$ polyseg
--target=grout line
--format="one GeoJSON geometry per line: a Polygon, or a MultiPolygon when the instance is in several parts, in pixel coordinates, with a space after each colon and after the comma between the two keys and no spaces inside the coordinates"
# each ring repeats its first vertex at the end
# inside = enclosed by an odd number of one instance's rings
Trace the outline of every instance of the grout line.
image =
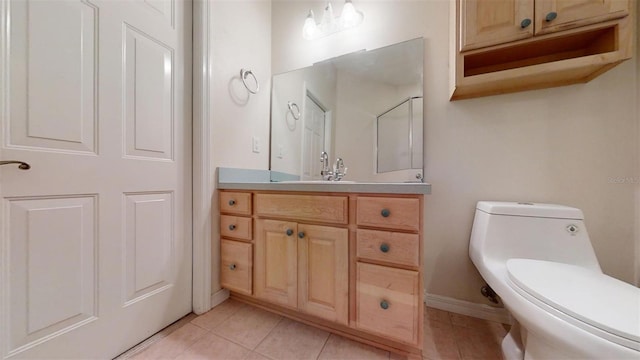
{"type": "Polygon", "coordinates": [[[322,347],[320,351],[316,357],[316,359],[319,359],[320,356],[324,350],[329,339],[329,338],[334,334],[330,333],[329,334],[325,340],[322,347]]]}
{"type": "MultiPolygon", "coordinates": [[[[278,327],[284,318],[284,317],[279,315],[280,318],[273,328],[267,333],[264,337],[255,347],[252,351],[256,351],[257,352],[256,350],[271,334],[274,330],[274,329],[278,327]]],[[[260,354],[268,357],[268,356],[259,352],[258,353],[260,354]]]]}

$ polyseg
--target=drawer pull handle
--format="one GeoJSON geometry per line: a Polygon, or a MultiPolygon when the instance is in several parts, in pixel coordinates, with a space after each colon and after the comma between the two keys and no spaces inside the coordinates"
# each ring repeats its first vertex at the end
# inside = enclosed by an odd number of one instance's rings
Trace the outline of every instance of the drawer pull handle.
{"type": "Polygon", "coordinates": [[[384,252],[382,253],[387,253],[389,251],[390,247],[388,244],[384,243],[380,245],[380,251],[384,252]]]}
{"type": "Polygon", "coordinates": [[[233,271],[234,270],[237,268],[236,264],[230,264],[229,267],[229,269],[233,271]]]}
{"type": "Polygon", "coordinates": [[[236,225],[232,224],[231,223],[228,227],[230,231],[234,231],[236,229],[236,225]]]}
{"type": "Polygon", "coordinates": [[[237,202],[233,199],[232,199],[228,201],[229,206],[234,206],[236,203],[237,202]]]}
{"type": "Polygon", "coordinates": [[[291,236],[293,234],[293,230],[289,228],[286,229],[286,234],[287,236],[291,236]]]}
{"type": "Polygon", "coordinates": [[[389,304],[386,300],[382,300],[380,303],[380,307],[384,310],[388,309],[389,308],[389,304]]]}
{"type": "Polygon", "coordinates": [[[303,239],[305,237],[305,233],[301,231],[301,232],[298,233],[298,237],[301,239],[303,239]]]}
{"type": "Polygon", "coordinates": [[[545,20],[546,22],[550,22],[556,19],[557,17],[557,13],[555,12],[550,12],[546,15],[545,20]]]}
{"type": "Polygon", "coordinates": [[[382,209],[381,214],[381,216],[387,218],[385,217],[389,217],[391,213],[389,209],[382,209]]]}
{"type": "Polygon", "coordinates": [[[527,18],[523,20],[522,20],[520,24],[520,26],[523,30],[524,29],[530,26],[532,22],[531,19],[527,18]]]}

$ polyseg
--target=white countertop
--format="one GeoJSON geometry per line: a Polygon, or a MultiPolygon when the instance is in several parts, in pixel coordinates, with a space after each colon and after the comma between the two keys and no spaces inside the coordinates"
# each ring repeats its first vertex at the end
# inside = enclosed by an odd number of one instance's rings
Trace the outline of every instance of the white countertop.
{"type": "Polygon", "coordinates": [[[374,183],[352,182],[321,182],[311,183],[307,182],[297,183],[293,181],[285,182],[219,182],[217,188],[227,190],[252,190],[275,191],[321,192],[369,193],[411,194],[431,194],[431,184],[425,183],[374,183]]]}

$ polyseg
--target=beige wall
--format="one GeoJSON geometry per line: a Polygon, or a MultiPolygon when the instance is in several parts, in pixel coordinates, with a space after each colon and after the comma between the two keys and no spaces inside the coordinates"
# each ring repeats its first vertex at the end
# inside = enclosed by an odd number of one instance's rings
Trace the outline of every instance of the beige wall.
{"type": "MultiPolygon", "coordinates": [[[[271,5],[269,1],[242,2],[238,1],[211,1],[210,6],[211,29],[210,33],[211,78],[211,138],[212,146],[211,163],[213,167],[230,167],[256,169],[268,169],[269,148],[269,123],[271,64],[271,5]],[[259,80],[260,90],[258,94],[250,95],[240,80],[240,68],[251,69],[259,80]],[[252,153],[252,136],[257,136],[261,141],[261,153],[252,153]]],[[[218,217],[214,215],[212,223],[212,292],[219,291],[219,248],[218,217]]],[[[212,212],[216,212],[218,207],[214,205],[212,212]]],[[[218,203],[214,195],[213,203],[218,203]]]]}
{"type": "MultiPolygon", "coordinates": [[[[636,224],[635,228],[636,230],[636,257],[635,261],[636,275],[635,280],[636,286],[640,286],[640,99],[640,34],[640,25],[636,21],[636,97],[635,97],[637,106],[636,115],[637,138],[635,151],[638,156],[636,175],[636,224]]],[[[640,6],[638,6],[636,1],[636,19],[640,19],[640,6]]]]}
{"type": "MultiPolygon", "coordinates": [[[[478,291],[483,282],[468,258],[468,244],[475,204],[479,200],[512,200],[561,203],[583,209],[594,248],[605,272],[626,282],[634,282],[635,265],[634,234],[637,201],[633,198],[638,186],[630,182],[618,184],[612,178],[638,178],[638,118],[636,73],[640,71],[635,60],[625,62],[587,84],[453,102],[448,101],[448,49],[449,1],[354,1],[355,5],[366,13],[362,27],[313,41],[301,39],[301,27],[309,8],[313,9],[320,19],[324,2],[274,1],[272,5],[272,70],[274,74],[306,66],[323,59],[365,48],[371,49],[422,36],[425,40],[424,94],[425,98],[425,179],[433,185],[433,193],[426,198],[425,227],[426,290],[430,293],[475,302],[484,302],[478,291]]],[[[340,13],[342,4],[334,0],[335,12],[340,13]]]]}

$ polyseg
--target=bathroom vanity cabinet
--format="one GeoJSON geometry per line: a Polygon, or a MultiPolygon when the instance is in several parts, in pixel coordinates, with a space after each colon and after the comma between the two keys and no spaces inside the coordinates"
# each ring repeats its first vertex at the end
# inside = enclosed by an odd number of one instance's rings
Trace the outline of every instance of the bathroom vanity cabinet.
{"type": "Polygon", "coordinates": [[[572,2],[557,0],[503,0],[493,1],[471,0],[456,0],[451,3],[451,38],[450,55],[451,100],[453,100],[587,82],[623,61],[630,58],[633,54],[634,2],[627,0],[613,0],[572,2]]]}
{"type": "Polygon", "coordinates": [[[220,190],[221,278],[222,286],[230,290],[233,298],[365,343],[417,358],[421,357],[423,321],[422,276],[423,194],[408,194],[266,191],[234,191],[220,190]]]}

